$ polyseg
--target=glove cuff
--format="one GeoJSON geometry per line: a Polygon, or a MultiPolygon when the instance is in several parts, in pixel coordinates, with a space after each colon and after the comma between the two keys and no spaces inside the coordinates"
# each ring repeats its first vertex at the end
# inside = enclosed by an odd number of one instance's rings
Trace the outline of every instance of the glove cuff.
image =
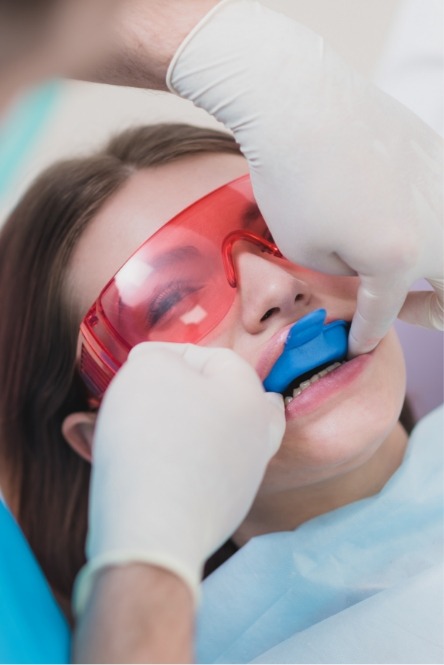
{"type": "Polygon", "coordinates": [[[171,93],[179,95],[180,93],[176,91],[172,82],[173,75],[173,71],[183,52],[187,46],[193,39],[197,33],[201,31],[207,23],[211,21],[215,14],[219,13],[227,4],[232,4],[239,1],[237,0],[221,0],[218,4],[209,11],[196,25],[188,34],[179,46],[172,59],[169,65],[166,76],[166,83],[167,87],[171,93]]]}
{"type": "Polygon", "coordinates": [[[73,599],[72,603],[74,612],[76,618],[82,615],[90,598],[95,578],[104,568],[115,566],[125,566],[133,564],[146,564],[168,570],[182,579],[192,592],[196,608],[200,601],[200,587],[201,571],[192,570],[177,559],[161,552],[153,552],[148,554],[144,552],[127,550],[129,551],[114,552],[102,555],[91,560],[81,569],[75,581],[73,592],[73,599]]]}

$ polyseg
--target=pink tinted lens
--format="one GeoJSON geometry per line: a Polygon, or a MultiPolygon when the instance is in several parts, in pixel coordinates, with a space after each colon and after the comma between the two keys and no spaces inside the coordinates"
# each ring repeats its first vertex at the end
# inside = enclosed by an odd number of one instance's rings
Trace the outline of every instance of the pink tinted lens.
{"type": "Polygon", "coordinates": [[[104,289],[81,324],[81,350],[80,371],[91,393],[101,395],[117,369],[125,360],[131,348],[142,341],[160,341],[197,343],[210,333],[224,318],[234,301],[236,290],[228,282],[222,249],[226,236],[243,229],[262,238],[267,234],[267,229],[254,201],[250,180],[247,175],[207,195],[179,214],[146,241],[122,267],[104,289]]]}

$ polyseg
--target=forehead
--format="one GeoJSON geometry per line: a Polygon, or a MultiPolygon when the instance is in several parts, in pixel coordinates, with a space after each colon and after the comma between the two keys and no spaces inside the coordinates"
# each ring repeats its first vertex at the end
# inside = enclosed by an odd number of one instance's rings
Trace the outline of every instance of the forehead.
{"type": "Polygon", "coordinates": [[[119,191],[108,200],[83,233],[74,251],[68,270],[69,297],[74,298],[76,306],[83,315],[98,296],[101,290],[123,264],[144,241],[179,212],[195,201],[218,187],[248,172],[246,161],[241,156],[226,154],[208,154],[183,158],[171,163],[134,172],[119,191]]]}

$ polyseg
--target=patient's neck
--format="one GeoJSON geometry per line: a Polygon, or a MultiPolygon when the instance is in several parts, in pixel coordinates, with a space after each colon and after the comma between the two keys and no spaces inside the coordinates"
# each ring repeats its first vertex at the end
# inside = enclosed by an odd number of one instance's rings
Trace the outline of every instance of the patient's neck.
{"type": "Polygon", "coordinates": [[[267,533],[293,530],[308,520],[358,500],[375,495],[381,490],[400,465],[404,456],[408,435],[399,422],[384,442],[368,460],[353,470],[317,483],[262,495],[258,495],[248,516],[232,537],[237,546],[242,546],[252,537],[267,533]]]}

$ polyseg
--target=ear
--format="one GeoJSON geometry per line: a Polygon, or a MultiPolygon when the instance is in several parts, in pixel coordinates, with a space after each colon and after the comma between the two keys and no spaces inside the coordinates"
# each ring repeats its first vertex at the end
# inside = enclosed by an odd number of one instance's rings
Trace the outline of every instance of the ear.
{"type": "Polygon", "coordinates": [[[95,429],[97,414],[89,412],[77,412],[71,414],[64,419],[62,426],[62,433],[65,439],[72,448],[84,459],[91,462],[93,437],[95,429]]]}

